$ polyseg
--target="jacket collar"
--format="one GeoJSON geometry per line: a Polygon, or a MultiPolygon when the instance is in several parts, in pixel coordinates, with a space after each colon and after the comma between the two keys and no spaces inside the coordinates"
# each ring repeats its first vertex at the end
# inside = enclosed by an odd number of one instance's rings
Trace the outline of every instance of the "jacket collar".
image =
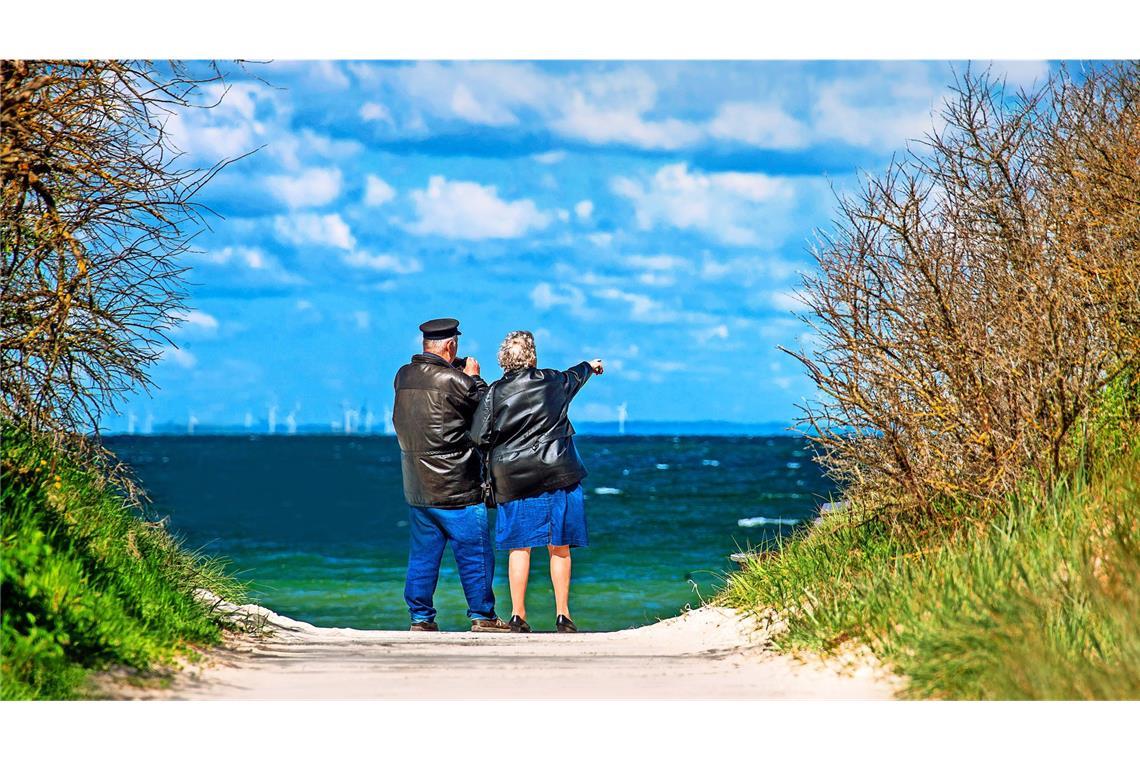
{"type": "Polygon", "coordinates": [[[426,352],[412,356],[411,363],[428,363],[446,367],[450,367],[453,366],[442,357],[434,353],[426,352]]]}
{"type": "Polygon", "coordinates": [[[501,379],[503,381],[509,381],[519,377],[530,376],[537,370],[537,367],[523,367],[521,368],[515,369],[508,372],[504,373],[501,379]]]}

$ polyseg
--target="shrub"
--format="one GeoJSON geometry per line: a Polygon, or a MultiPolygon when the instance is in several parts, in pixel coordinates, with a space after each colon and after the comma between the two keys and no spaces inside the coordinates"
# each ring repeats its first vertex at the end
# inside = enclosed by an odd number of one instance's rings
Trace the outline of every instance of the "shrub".
{"type": "Polygon", "coordinates": [[[857,500],[893,508],[897,518],[915,511],[929,515],[948,502],[992,505],[1028,472],[1050,479],[1062,471],[1069,441],[1101,387],[1137,367],[1140,344],[1140,65],[1131,63],[1090,70],[1079,80],[1065,69],[1035,93],[1012,93],[987,74],[962,76],[943,111],[944,125],[851,197],[840,199],[840,217],[814,248],[819,271],[804,276],[805,317],[816,337],[811,350],[789,351],[804,364],[820,392],[818,402],[805,405],[802,422],[826,470],[857,500]]]}

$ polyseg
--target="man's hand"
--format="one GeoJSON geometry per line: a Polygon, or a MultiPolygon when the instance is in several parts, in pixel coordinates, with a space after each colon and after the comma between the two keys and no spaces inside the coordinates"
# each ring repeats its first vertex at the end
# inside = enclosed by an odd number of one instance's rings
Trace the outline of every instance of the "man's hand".
{"type": "Polygon", "coordinates": [[[464,373],[469,376],[475,377],[480,375],[480,366],[477,360],[472,357],[467,357],[464,369],[464,373]]]}
{"type": "Polygon", "coordinates": [[[594,374],[598,375],[602,374],[604,370],[602,360],[600,359],[595,359],[588,362],[594,374]]]}

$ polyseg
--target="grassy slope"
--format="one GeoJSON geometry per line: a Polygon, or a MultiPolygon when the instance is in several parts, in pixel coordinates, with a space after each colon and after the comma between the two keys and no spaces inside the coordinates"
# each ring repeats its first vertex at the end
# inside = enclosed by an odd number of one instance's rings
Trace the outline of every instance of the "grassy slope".
{"type": "Polygon", "coordinates": [[[1005,506],[986,519],[971,518],[966,510],[938,526],[920,526],[909,536],[890,531],[873,515],[831,514],[817,527],[788,542],[773,559],[757,563],[730,578],[721,601],[743,608],[773,607],[784,611],[790,625],[779,646],[827,651],[849,640],[867,644],[883,661],[908,678],[907,697],[1023,699],[1140,699],[1140,445],[1124,446],[1117,432],[1102,436],[1099,461],[1049,490],[1029,485],[1007,499],[1005,506]]]}
{"type": "Polygon", "coordinates": [[[190,594],[197,587],[206,587],[232,597],[239,591],[217,565],[185,552],[161,527],[147,524],[91,472],[54,452],[5,426],[2,447],[2,550],[0,554],[2,620],[0,697],[7,699],[63,699],[90,696],[85,688],[87,672],[118,663],[143,670],[189,651],[188,645],[216,643],[220,637],[218,624],[190,594]]]}

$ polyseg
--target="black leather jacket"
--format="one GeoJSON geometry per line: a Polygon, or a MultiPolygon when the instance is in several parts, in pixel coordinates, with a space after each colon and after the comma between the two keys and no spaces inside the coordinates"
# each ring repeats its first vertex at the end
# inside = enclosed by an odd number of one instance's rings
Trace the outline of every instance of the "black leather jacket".
{"type": "Polygon", "coordinates": [[[574,429],[567,417],[570,402],[592,374],[589,363],[583,362],[564,372],[550,369],[525,368],[508,373],[494,383],[479,405],[472,424],[471,437],[482,448],[490,450],[490,469],[497,504],[576,485],[588,474],[573,442],[574,429]]]}
{"type": "Polygon", "coordinates": [[[438,355],[426,353],[416,355],[397,372],[394,383],[395,391],[393,422],[401,450],[404,496],[409,505],[425,507],[459,507],[482,502],[481,485],[481,458],[468,435],[472,415],[488,388],[481,378],[471,377],[456,369],[438,355]]]}

